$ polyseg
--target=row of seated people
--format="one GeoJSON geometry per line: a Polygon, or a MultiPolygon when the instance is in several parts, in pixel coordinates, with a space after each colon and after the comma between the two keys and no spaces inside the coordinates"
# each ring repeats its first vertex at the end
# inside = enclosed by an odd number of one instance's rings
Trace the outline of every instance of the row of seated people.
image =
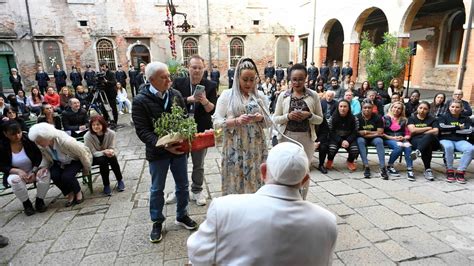
{"type": "Polygon", "coordinates": [[[452,100],[446,114],[436,117],[430,114],[431,105],[427,102],[421,102],[414,113],[408,117],[405,116],[405,105],[400,101],[391,103],[388,114],[381,116],[374,110],[374,102],[366,98],[362,103],[362,112],[356,116],[352,114],[350,101],[344,99],[337,102],[335,110],[328,112],[327,106],[323,106],[324,119],[322,124],[318,126],[316,145],[319,151],[319,164],[318,169],[324,173],[333,168],[333,161],[338,151],[342,147],[348,151],[347,167],[354,172],[357,168],[354,162],[360,153],[364,169],[364,177],[370,178],[371,174],[367,157],[367,146],[371,145],[376,147],[380,168],[380,174],[384,179],[388,179],[389,175],[400,176],[399,172],[395,169],[394,163],[403,152],[406,164],[408,180],[415,181],[415,175],[413,169],[413,160],[421,156],[425,169],[424,175],[427,180],[435,180],[431,168],[432,151],[443,149],[446,163],[446,178],[448,182],[454,182],[465,183],[465,172],[474,155],[473,137],[470,118],[463,115],[463,103],[459,100],[452,100]],[[453,165],[454,151],[459,151],[463,154],[456,169],[453,165]],[[385,145],[392,150],[386,166],[385,160],[385,145]]]}
{"type": "MultiPolygon", "coordinates": [[[[88,109],[93,99],[93,94],[88,91],[81,85],[76,87],[75,93],[72,92],[72,89],[66,86],[62,87],[60,92],[58,94],[52,86],[48,87],[45,96],[41,95],[40,91],[36,85],[31,88],[30,96],[26,96],[25,90],[20,89],[17,95],[11,94],[6,97],[0,97],[3,98],[0,103],[0,111],[3,111],[3,108],[11,106],[15,107],[21,115],[27,120],[31,112],[37,116],[41,115],[41,106],[45,103],[50,104],[56,112],[60,113],[69,108],[69,100],[74,97],[80,101],[80,106],[85,109],[88,109]]],[[[124,107],[130,112],[131,108],[131,104],[126,91],[119,82],[116,85],[117,95],[116,99],[119,106],[118,106],[121,113],[124,107]]]]}
{"type": "Polygon", "coordinates": [[[82,175],[90,175],[91,165],[98,165],[104,186],[103,192],[107,197],[112,195],[109,177],[109,167],[111,168],[117,181],[117,191],[124,191],[125,187],[117,157],[116,141],[115,132],[109,128],[105,119],[98,115],[92,117],[88,123],[89,131],[84,135],[84,144],[72,137],[64,131],[58,129],[52,124],[44,122],[33,125],[28,132],[23,132],[20,124],[14,119],[2,120],[1,133],[4,137],[0,143],[0,170],[3,174],[3,186],[12,188],[13,192],[23,205],[25,214],[29,216],[37,212],[45,212],[47,207],[44,200],[52,180],[66,198],[66,207],[82,203],[84,198],[80,185],[76,177],[78,173],[82,171],[82,175]],[[35,182],[37,190],[34,208],[28,194],[27,185],[35,182]]]}
{"type": "MultiPolygon", "coordinates": [[[[373,111],[381,116],[388,113],[391,103],[405,100],[402,94],[395,92],[390,95],[389,101],[387,101],[380,95],[380,91],[374,90],[369,90],[362,96],[356,91],[355,91],[349,89],[340,91],[328,90],[320,94],[322,98],[321,103],[323,107],[328,105],[327,112],[333,112],[336,107],[337,102],[342,99],[349,101],[351,105],[351,111],[353,115],[357,115],[361,113],[362,110],[361,105],[363,100],[368,99],[373,103],[373,111]]],[[[462,90],[455,90],[451,99],[447,99],[444,93],[436,93],[430,107],[429,113],[433,116],[438,117],[447,113],[449,104],[454,100],[462,101],[463,107],[462,115],[469,117],[472,116],[472,109],[468,101],[462,100],[463,94],[462,90]]],[[[405,104],[405,116],[408,117],[416,111],[419,104],[421,95],[417,89],[410,93],[410,96],[405,104]]]]}

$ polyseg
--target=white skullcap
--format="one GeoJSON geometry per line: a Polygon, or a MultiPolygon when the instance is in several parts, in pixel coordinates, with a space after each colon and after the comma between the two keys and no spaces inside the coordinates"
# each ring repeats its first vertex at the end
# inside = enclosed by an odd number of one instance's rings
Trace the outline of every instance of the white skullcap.
{"type": "Polygon", "coordinates": [[[284,142],[277,145],[270,150],[266,163],[269,172],[272,179],[277,182],[284,185],[294,185],[300,183],[304,177],[309,171],[309,165],[307,156],[303,148],[296,144],[289,142],[284,142]]]}

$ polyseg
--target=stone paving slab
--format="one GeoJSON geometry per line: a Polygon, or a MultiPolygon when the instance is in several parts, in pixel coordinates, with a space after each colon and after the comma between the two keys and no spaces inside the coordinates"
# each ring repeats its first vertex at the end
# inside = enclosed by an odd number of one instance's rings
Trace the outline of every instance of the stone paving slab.
{"type": "MultiPolygon", "coordinates": [[[[439,179],[431,183],[423,179],[421,165],[416,166],[417,182],[407,182],[404,170],[402,176],[388,181],[380,179],[377,173],[370,179],[364,179],[361,169],[351,174],[345,167],[346,155],[338,155],[335,160],[335,169],[324,176],[314,169],[310,172],[311,182],[307,200],[328,209],[336,215],[338,226],[338,239],[333,259],[334,265],[474,265],[474,181],[469,179],[466,185],[444,183],[442,160],[434,159],[431,165],[439,179]]],[[[132,128],[126,125],[118,130],[119,163],[123,172],[126,190],[120,193],[115,190],[110,198],[102,195],[103,185],[99,175],[94,176],[94,193],[90,194],[84,185],[86,200],[82,204],[64,209],[65,199],[56,187],[51,188],[46,198],[49,208],[47,212],[28,217],[22,213],[22,204],[12,196],[0,197],[0,233],[10,238],[10,245],[0,250],[0,264],[27,265],[181,265],[188,263],[186,241],[191,232],[174,224],[176,204],[166,205],[163,213],[168,217],[164,224],[164,239],[158,244],[149,243],[148,236],[152,226],[149,211],[149,190],[151,179],[147,162],[144,158],[144,146],[137,138],[132,128]]],[[[221,195],[220,157],[219,148],[210,148],[206,158],[204,191],[211,199],[221,195]]],[[[204,221],[208,206],[198,206],[191,201],[187,210],[199,224],[204,221]]],[[[377,156],[369,154],[369,162],[373,172],[378,173],[377,156]]],[[[166,180],[165,194],[174,190],[174,182],[170,173],[166,180]]],[[[468,178],[473,176],[474,166],[468,168],[468,178]]],[[[112,174],[110,183],[115,187],[116,181],[112,174]]],[[[191,165],[187,165],[190,177],[191,165]]],[[[128,115],[120,116],[127,121],[128,115]]],[[[404,165],[396,165],[400,170],[404,165]]]]}

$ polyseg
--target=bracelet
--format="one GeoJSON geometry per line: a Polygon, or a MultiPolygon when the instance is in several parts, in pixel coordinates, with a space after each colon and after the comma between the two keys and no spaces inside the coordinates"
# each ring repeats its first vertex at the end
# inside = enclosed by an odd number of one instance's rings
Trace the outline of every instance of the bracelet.
{"type": "Polygon", "coordinates": [[[239,118],[234,118],[235,125],[241,125],[238,119],[239,118]]]}
{"type": "Polygon", "coordinates": [[[210,101],[208,100],[206,104],[202,104],[202,106],[206,106],[209,105],[210,101]]]}

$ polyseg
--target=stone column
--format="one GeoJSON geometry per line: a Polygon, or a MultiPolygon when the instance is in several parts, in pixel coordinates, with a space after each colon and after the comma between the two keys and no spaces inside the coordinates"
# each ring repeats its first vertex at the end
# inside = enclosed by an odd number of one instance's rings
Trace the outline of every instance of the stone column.
{"type": "Polygon", "coordinates": [[[359,70],[359,55],[360,43],[347,43],[349,44],[344,44],[344,52],[343,61],[342,63],[344,67],[346,61],[350,61],[350,65],[353,69],[353,73],[352,80],[356,80],[358,76],[359,70]]]}

